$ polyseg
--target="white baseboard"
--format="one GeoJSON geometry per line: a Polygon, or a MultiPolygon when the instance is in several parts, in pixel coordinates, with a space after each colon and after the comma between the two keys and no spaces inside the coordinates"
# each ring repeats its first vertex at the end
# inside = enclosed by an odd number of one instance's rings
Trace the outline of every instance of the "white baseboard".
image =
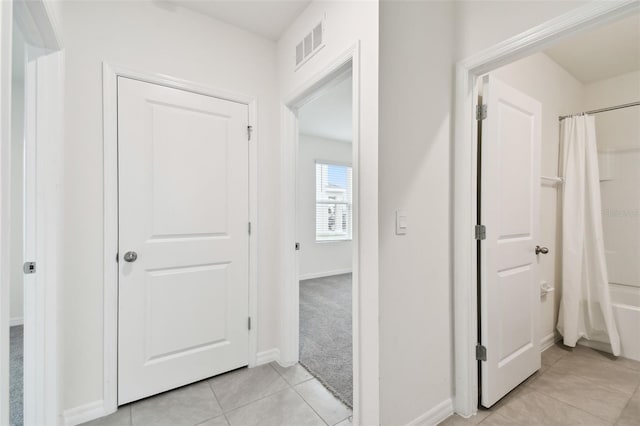
{"type": "Polygon", "coordinates": [[[14,326],[23,325],[24,323],[24,318],[22,317],[13,317],[15,318],[10,318],[9,323],[10,326],[14,326]]]}
{"type": "Polygon", "coordinates": [[[306,280],[311,279],[320,278],[343,274],[352,273],[352,268],[347,268],[345,269],[341,269],[329,271],[315,273],[303,274],[299,276],[299,280],[306,280]]]}
{"type": "Polygon", "coordinates": [[[553,332],[541,339],[540,344],[540,348],[541,352],[545,351],[546,350],[552,346],[558,341],[561,339],[561,336],[555,334],[557,333],[553,332]]]}
{"type": "Polygon", "coordinates": [[[431,409],[408,423],[406,426],[433,426],[437,425],[444,420],[452,415],[454,412],[452,399],[450,398],[440,403],[431,409]]]}
{"type": "Polygon", "coordinates": [[[271,362],[280,362],[280,352],[278,348],[274,348],[269,350],[258,352],[256,356],[256,366],[267,364],[271,362]]]}
{"type": "Polygon", "coordinates": [[[103,400],[99,400],[81,406],[65,410],[63,415],[64,419],[64,426],[75,426],[110,414],[105,411],[104,402],[103,400]]]}

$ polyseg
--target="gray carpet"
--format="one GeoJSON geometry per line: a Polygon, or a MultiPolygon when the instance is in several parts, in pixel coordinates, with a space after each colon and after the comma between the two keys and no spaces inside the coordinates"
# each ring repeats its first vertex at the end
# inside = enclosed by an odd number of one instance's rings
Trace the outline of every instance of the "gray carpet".
{"type": "Polygon", "coordinates": [[[23,348],[24,344],[23,331],[23,326],[14,326],[10,328],[10,422],[11,426],[23,426],[23,348]]]}
{"type": "Polygon", "coordinates": [[[352,365],[352,274],[344,274],[329,277],[300,281],[300,363],[342,401],[352,408],[353,390],[352,365]]]}

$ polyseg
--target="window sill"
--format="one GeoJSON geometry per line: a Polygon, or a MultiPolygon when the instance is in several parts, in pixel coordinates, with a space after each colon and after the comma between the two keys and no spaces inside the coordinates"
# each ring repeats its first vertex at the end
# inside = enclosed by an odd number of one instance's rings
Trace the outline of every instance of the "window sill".
{"type": "Polygon", "coordinates": [[[315,240],[315,243],[322,244],[328,243],[332,243],[351,242],[352,240],[352,238],[346,238],[344,239],[335,239],[319,240],[315,240]]]}

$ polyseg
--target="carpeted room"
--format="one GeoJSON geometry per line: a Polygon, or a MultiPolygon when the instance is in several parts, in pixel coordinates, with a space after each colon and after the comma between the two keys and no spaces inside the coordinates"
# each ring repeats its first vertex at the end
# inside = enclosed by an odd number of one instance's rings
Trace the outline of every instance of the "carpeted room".
{"type": "Polygon", "coordinates": [[[353,219],[352,192],[352,96],[353,84],[349,76],[332,84],[299,110],[299,129],[297,165],[298,173],[297,217],[298,217],[297,237],[300,247],[298,258],[299,284],[299,343],[299,359],[301,364],[340,400],[351,407],[353,403],[352,262],[353,251],[352,236],[353,219]]]}

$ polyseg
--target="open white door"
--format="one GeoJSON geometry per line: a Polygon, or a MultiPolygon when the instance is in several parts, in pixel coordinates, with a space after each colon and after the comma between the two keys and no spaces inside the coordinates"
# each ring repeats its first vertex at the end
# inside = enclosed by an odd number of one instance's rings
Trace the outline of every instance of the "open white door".
{"type": "Polygon", "coordinates": [[[487,116],[481,123],[482,158],[481,169],[481,223],[486,226],[486,239],[481,242],[480,257],[481,343],[486,349],[486,361],[481,362],[481,404],[486,407],[491,406],[540,368],[539,325],[540,298],[536,247],[539,242],[539,209],[541,124],[541,103],[493,78],[484,78],[483,102],[487,107],[487,116]]]}
{"type": "Polygon", "coordinates": [[[249,205],[248,158],[248,105],[118,76],[119,239],[118,401],[119,405],[213,376],[248,364],[249,205]]]}

